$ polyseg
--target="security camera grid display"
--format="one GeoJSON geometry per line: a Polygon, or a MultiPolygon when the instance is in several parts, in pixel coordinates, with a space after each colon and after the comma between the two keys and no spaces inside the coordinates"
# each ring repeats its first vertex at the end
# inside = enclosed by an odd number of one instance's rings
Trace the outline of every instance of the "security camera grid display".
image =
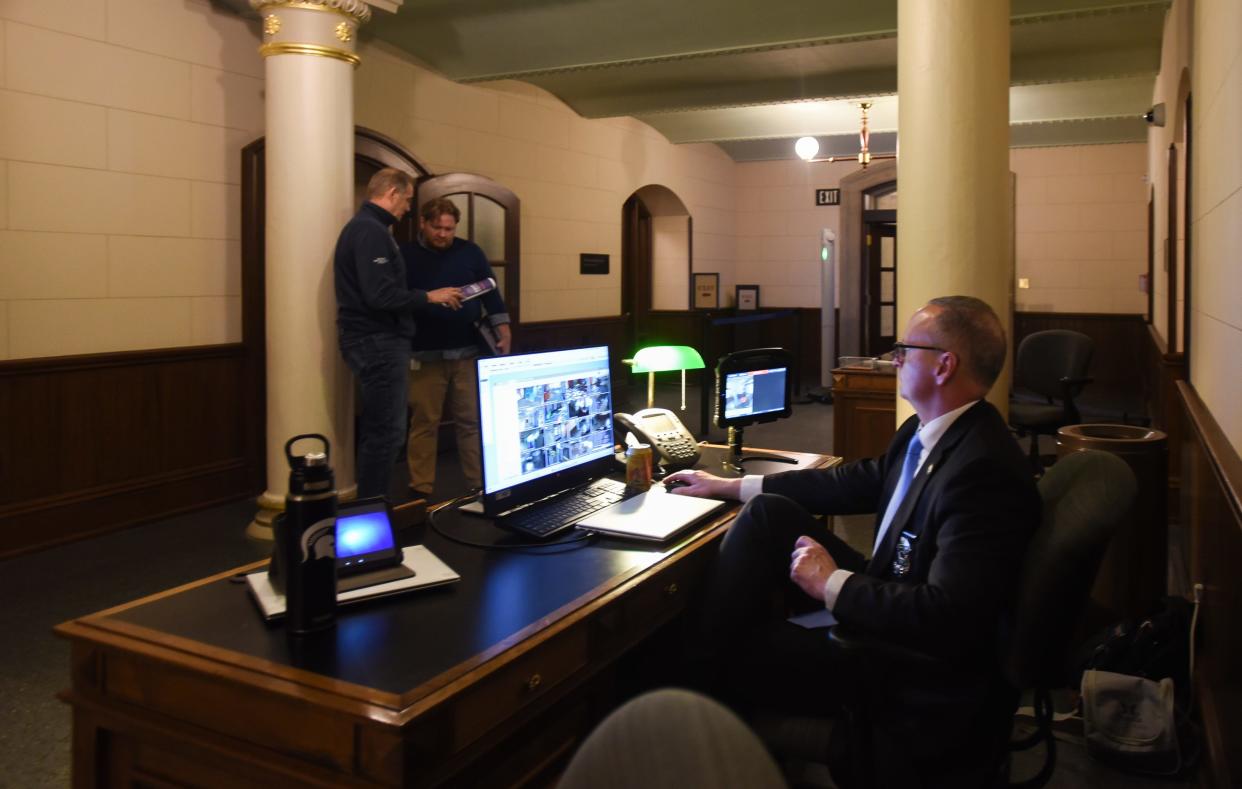
{"type": "Polygon", "coordinates": [[[480,363],[480,398],[484,454],[485,488],[488,493],[609,454],[613,451],[611,392],[606,347],[529,355],[524,363],[520,357],[500,357],[480,363]]]}
{"type": "Polygon", "coordinates": [[[606,446],[611,452],[612,442],[609,375],[565,379],[520,388],[517,406],[522,429],[519,438],[521,456],[520,467],[523,475],[570,461],[606,446]]]}
{"type": "Polygon", "coordinates": [[[786,368],[769,369],[730,373],[725,376],[725,419],[731,419],[783,410],[785,404],[786,368]]]}

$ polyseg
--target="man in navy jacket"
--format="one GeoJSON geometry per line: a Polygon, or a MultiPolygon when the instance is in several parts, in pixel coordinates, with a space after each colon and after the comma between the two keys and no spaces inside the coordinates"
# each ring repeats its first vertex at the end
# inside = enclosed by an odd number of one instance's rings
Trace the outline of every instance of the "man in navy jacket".
{"type": "Polygon", "coordinates": [[[933,678],[906,671],[864,688],[908,764],[942,766],[973,745],[961,741],[980,719],[992,719],[1017,699],[1001,679],[996,655],[1030,535],[1039,523],[1041,504],[1028,463],[998,411],[983,399],[1003,367],[1008,343],[998,317],[986,303],[968,296],[933,299],[909,320],[904,340],[894,350],[900,394],[917,412],[899,428],[885,456],[818,470],[804,470],[727,480],[702,472],[681,472],[674,476],[690,483],[675,493],[740,499],[748,502],[724,539],[701,619],[703,639],[754,685],[740,690],[743,697],[818,705],[819,709],[863,678],[845,675],[822,630],[803,629],[783,619],[792,610],[822,607],[848,628],[945,658],[954,671],[933,678]],[[854,514],[875,512],[877,531],[870,560],[829,532],[812,514],[854,514]],[[773,609],[772,595],[783,595],[785,608],[773,609]]]}
{"type": "Polygon", "coordinates": [[[341,231],[334,253],[334,280],[337,309],[338,339],[341,353],[358,380],[361,400],[357,447],[357,495],[361,498],[388,494],[390,476],[400,444],[405,421],[405,394],[410,354],[410,342],[415,332],[413,309],[430,303],[450,312],[461,308],[459,289],[449,287],[426,291],[407,288],[405,264],[389,228],[408,212],[414,189],[413,177],[402,171],[386,167],[373,175],[367,187],[367,201],[341,231]]]}
{"type": "MultiPolygon", "coordinates": [[[[414,312],[418,330],[413,339],[409,399],[412,411],[407,447],[411,492],[427,498],[433,491],[436,468],[437,434],[444,406],[448,406],[455,429],[457,453],[468,486],[481,488],[481,455],[475,359],[485,348],[481,330],[495,332],[497,354],[509,353],[511,340],[509,317],[498,289],[492,289],[479,297],[463,302],[461,310],[449,310],[430,304],[414,312]]],[[[455,237],[461,212],[451,200],[437,197],[420,206],[420,230],[416,242],[400,245],[409,263],[406,282],[412,290],[464,286],[496,277],[482,249],[471,241],[455,237]]]]}

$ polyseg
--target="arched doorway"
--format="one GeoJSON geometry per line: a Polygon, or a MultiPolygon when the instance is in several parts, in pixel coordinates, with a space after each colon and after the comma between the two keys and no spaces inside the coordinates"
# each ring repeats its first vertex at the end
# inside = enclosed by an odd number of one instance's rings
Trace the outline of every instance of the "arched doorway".
{"type": "MultiPolygon", "coordinates": [[[[862,356],[869,348],[883,343],[882,326],[869,336],[867,327],[868,315],[873,311],[879,319],[885,301],[878,299],[870,306],[868,300],[867,229],[864,212],[890,210],[876,207],[877,200],[883,201],[884,194],[894,194],[897,186],[897,160],[883,160],[845,176],[841,181],[840,237],[838,255],[838,269],[840,316],[837,349],[838,356],[862,356]]],[[[877,297],[884,295],[883,281],[878,279],[874,292],[877,297]]],[[[886,215],[872,214],[883,225],[886,215]]],[[[896,214],[894,205],[890,222],[895,226],[896,214]]],[[[892,260],[896,260],[895,237],[892,249],[892,260]]],[[[896,297],[894,267],[892,297],[896,297]]],[[[875,266],[877,272],[883,272],[882,266],[875,266]]]]}
{"type": "Polygon", "coordinates": [[[649,343],[650,312],[664,310],[687,310],[690,306],[690,275],[692,268],[692,218],[684,203],[672,190],[657,184],[649,184],[632,193],[622,207],[622,313],[625,324],[626,348],[621,350],[627,354],[649,343]]]}

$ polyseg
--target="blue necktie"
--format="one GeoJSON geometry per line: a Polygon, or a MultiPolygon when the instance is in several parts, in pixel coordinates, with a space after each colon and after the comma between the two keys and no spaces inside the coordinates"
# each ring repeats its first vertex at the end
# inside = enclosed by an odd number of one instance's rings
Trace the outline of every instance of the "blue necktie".
{"type": "Polygon", "coordinates": [[[923,447],[916,431],[908,444],[900,476],[886,510],[873,547],[873,553],[877,552],[916,472],[923,447]]]}

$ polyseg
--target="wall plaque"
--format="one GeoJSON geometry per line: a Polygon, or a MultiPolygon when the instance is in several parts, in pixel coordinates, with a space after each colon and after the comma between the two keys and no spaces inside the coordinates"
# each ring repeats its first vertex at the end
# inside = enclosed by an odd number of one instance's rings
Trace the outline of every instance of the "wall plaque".
{"type": "Polygon", "coordinates": [[[591,253],[580,253],[580,274],[588,275],[605,275],[609,273],[609,255],[605,254],[591,253]]]}

